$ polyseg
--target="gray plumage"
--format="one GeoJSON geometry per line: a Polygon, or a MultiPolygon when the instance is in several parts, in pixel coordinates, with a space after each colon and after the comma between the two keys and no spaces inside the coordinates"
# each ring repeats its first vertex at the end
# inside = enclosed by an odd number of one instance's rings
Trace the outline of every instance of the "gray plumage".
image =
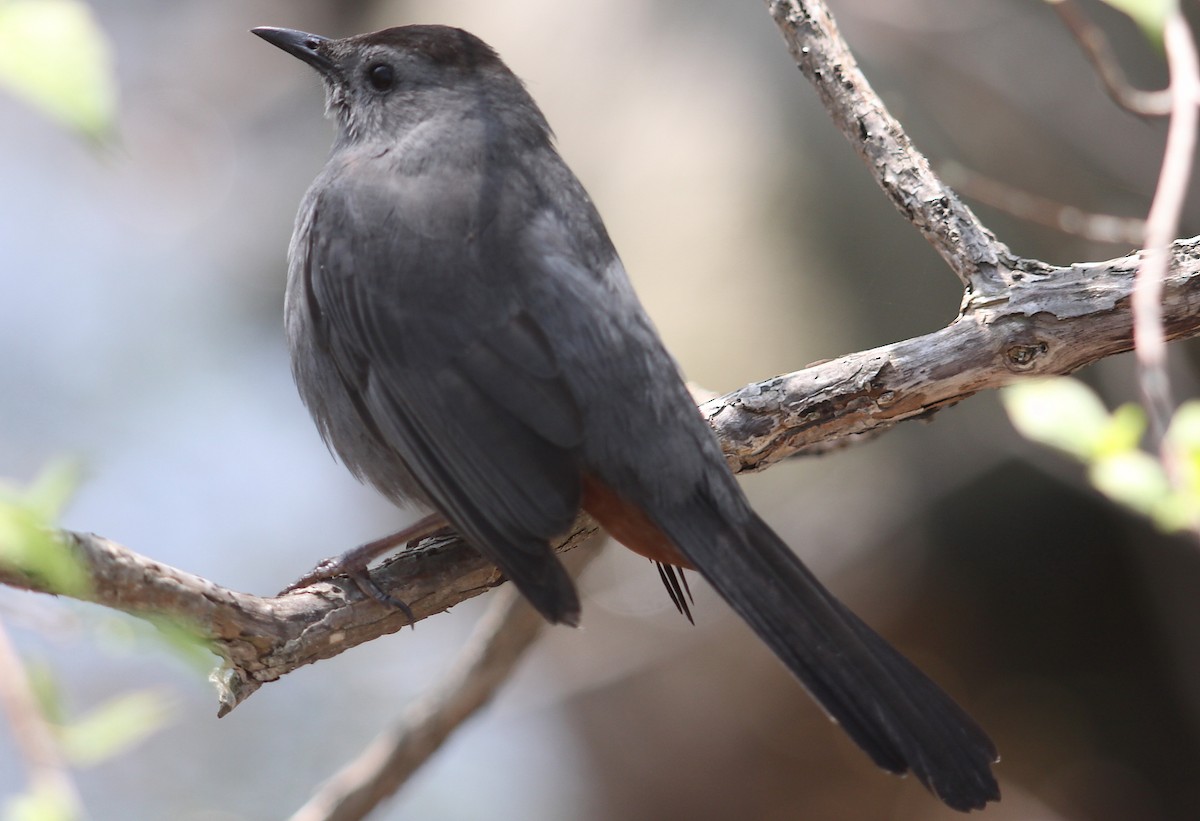
{"type": "Polygon", "coordinates": [[[576,623],[580,609],[574,586],[548,545],[578,513],[585,474],[638,506],[749,624],[878,764],[896,773],[910,769],[950,806],[968,810],[999,796],[989,766],[996,754],[985,734],[937,687],[830,595],[750,508],[625,275],[624,269],[586,192],[555,151],[545,119],[522,85],[486,44],[460,29],[413,25],[336,41],[275,28],[255,32],[319,69],[339,131],[329,161],[303,199],[289,255],[286,325],[296,383],[324,438],[354,474],[398,503],[413,499],[436,510],[497,566],[549,620],[576,623]]]}

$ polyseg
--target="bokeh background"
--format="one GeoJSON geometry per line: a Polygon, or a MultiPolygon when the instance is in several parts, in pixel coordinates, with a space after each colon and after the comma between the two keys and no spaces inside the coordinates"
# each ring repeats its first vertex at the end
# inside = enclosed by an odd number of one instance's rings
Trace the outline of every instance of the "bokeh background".
{"type": "MultiPolygon", "coordinates": [[[[688,0],[95,1],[94,13],[114,43],[120,86],[119,142],[98,152],[8,96],[0,100],[0,475],[26,481],[57,456],[82,459],[86,476],[64,521],[236,589],[268,594],[324,556],[395,528],[403,517],[331,461],[291,386],[280,321],[286,247],[297,202],[322,163],[332,134],[314,74],[246,32],[252,25],[282,25],[337,36],[414,21],[461,24],[495,46],[543,105],[565,156],[594,196],[641,295],[690,379],[719,392],[830,357],[934,330],[956,315],[959,283],[878,192],[793,65],[763,4],[688,0]]],[[[1200,555],[1099,500],[1073,466],[1020,440],[1008,426],[994,395],[983,395],[859,448],[782,465],[745,481],[758,507],[837,593],[962,700],[1001,746],[1004,802],[981,815],[991,819],[1194,819],[1200,808],[1200,555]]],[[[377,818],[496,819],[952,818],[914,782],[881,775],[799,690],[760,643],[697,581],[697,627],[677,617],[645,560],[612,549],[586,573],[584,628],[551,630],[491,707],[461,731],[377,818]]],[[[67,705],[78,712],[136,687],[166,691],[174,704],[169,726],[129,753],[78,775],[93,818],[219,821],[284,817],[446,669],[487,598],[272,683],[222,721],[205,678],[124,618],[90,607],[0,589],[0,611],[28,658],[53,669],[67,705]]],[[[833,10],[875,87],[930,156],[1091,211],[1133,216],[1147,210],[1165,130],[1115,109],[1047,5],[1033,0],[839,0],[833,10]]],[[[1058,263],[1120,256],[1128,247],[1085,242],[980,206],[980,215],[1016,252],[1058,263]]],[[[1137,82],[1161,84],[1160,58],[1125,19],[1089,2],[1137,82]]],[[[1123,356],[1091,368],[1086,377],[1113,403],[1132,397],[1131,362],[1123,356]]],[[[23,789],[23,772],[10,736],[0,728],[0,797],[23,789]]],[[[1176,346],[1180,395],[1195,395],[1186,346],[1176,346]]],[[[1182,233],[1195,232],[1198,204],[1193,196],[1182,233]]]]}

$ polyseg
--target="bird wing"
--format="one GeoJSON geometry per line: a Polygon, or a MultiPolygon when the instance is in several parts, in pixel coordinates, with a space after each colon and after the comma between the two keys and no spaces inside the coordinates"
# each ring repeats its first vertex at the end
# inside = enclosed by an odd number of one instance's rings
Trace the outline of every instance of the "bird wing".
{"type": "Polygon", "coordinates": [[[552,619],[572,621],[579,610],[573,587],[547,547],[547,540],[567,526],[578,505],[584,472],[643,513],[718,591],[879,765],[897,773],[908,769],[952,807],[978,808],[998,794],[989,766],[996,753],[989,739],[951,699],[825,590],[793,553],[750,509],[670,358],[640,305],[586,196],[564,166],[551,163],[541,199],[528,189],[507,199],[504,182],[441,180],[434,214],[412,212],[386,181],[377,200],[361,189],[345,200],[318,198],[303,277],[328,350],[369,427],[407,465],[438,509],[552,619]],[[495,208],[486,211],[468,192],[487,191],[495,208]]]}
{"type": "MultiPolygon", "coordinates": [[[[633,518],[649,520],[754,630],[826,710],[881,767],[896,772],[909,771],[950,806],[960,809],[978,808],[998,797],[998,787],[990,768],[997,755],[991,740],[951,698],[827,591],[786,544],[753,511],[727,467],[714,434],[697,410],[675,365],[630,288],[616,257],[597,277],[588,278],[570,264],[556,263],[560,302],[574,299],[569,308],[542,316],[574,391],[587,411],[587,433],[582,454],[582,470],[637,510],[633,518]]],[[[537,225],[537,248],[568,248],[579,227],[546,216],[537,225]]]]}
{"type": "Polygon", "coordinates": [[[391,457],[401,460],[435,508],[470,542],[503,571],[545,616],[555,622],[577,622],[579,606],[574,586],[547,543],[566,530],[578,511],[581,483],[576,454],[583,437],[581,412],[547,336],[505,285],[511,260],[496,251],[494,212],[481,212],[468,196],[455,203],[452,185],[442,184],[438,215],[405,208],[414,191],[431,182],[418,178],[407,188],[386,177],[353,192],[324,189],[312,204],[311,221],[294,287],[301,287],[317,342],[331,361],[363,422],[391,457]]]}

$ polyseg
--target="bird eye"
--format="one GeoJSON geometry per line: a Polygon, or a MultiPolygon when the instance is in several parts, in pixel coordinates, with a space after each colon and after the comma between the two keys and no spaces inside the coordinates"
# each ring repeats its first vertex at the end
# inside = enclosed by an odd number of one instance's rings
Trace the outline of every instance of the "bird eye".
{"type": "Polygon", "coordinates": [[[395,77],[393,68],[389,65],[385,63],[373,63],[367,69],[366,75],[369,83],[376,90],[381,92],[390,90],[394,84],[395,77]]]}

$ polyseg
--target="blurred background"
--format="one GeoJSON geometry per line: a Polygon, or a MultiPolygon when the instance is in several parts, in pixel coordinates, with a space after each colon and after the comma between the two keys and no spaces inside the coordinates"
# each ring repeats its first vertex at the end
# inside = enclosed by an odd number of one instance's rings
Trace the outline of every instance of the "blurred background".
{"type": "MultiPolygon", "coordinates": [[[[439,0],[330,2],[326,0],[95,0],[93,13],[113,43],[119,82],[119,140],[98,151],[8,95],[0,98],[0,475],[26,482],[58,456],[81,459],[85,478],[63,522],[239,590],[268,595],[327,555],[396,528],[404,517],[332,462],[292,388],[280,323],[286,248],[299,198],[323,162],[332,134],[315,74],[246,32],[254,25],[278,25],[338,36],[404,23],[443,22],[468,28],[496,47],[546,111],[564,155],[594,197],[642,297],[690,379],[720,393],[804,364],[935,330],[955,317],[960,284],[878,191],[795,68],[763,4],[686,0],[439,0]]],[[[1110,507],[1081,481],[1081,469],[1016,437],[993,395],[983,395],[857,449],[780,465],[744,481],[761,512],[842,598],[960,699],[999,743],[1004,801],[981,814],[988,819],[1189,819],[1200,817],[1200,565],[1196,549],[1110,507]]],[[[676,615],[647,562],[612,548],[584,575],[584,628],[550,630],[494,704],[464,728],[376,818],[497,819],[953,818],[916,783],[879,774],[699,580],[694,629],[676,615]]],[[[205,678],[120,615],[0,588],[0,611],[27,658],[54,671],[68,709],[81,712],[115,695],[145,686],[170,694],[171,722],[141,746],[77,776],[92,818],[220,820],[283,818],[445,671],[488,597],[272,683],[222,721],[205,678]]],[[[1157,172],[1165,128],[1116,110],[1048,5],[1030,0],[839,0],[832,8],[876,89],[930,157],[1093,212],[1144,216],[1157,172]]],[[[1018,253],[1056,263],[1119,257],[1130,247],[1090,243],[979,206],[984,221],[1018,253]]],[[[1160,57],[1125,19],[1089,1],[1136,83],[1161,85],[1160,57]]],[[[1119,356],[1085,374],[1112,404],[1132,398],[1132,361],[1119,356]]],[[[7,730],[0,726],[0,797],[23,789],[24,771],[7,730]]],[[[1179,396],[1195,396],[1187,346],[1176,346],[1179,396]]],[[[1181,235],[1195,234],[1199,204],[1193,196],[1181,235]]]]}

